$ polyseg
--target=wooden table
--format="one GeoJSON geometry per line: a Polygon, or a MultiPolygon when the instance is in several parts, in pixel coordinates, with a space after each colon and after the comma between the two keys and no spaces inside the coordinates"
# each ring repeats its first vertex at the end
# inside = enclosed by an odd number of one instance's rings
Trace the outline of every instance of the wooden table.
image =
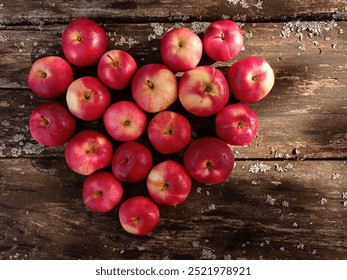
{"type": "MultiPolygon", "coordinates": [[[[344,0],[324,0],[310,1],[288,0],[266,1],[253,0],[123,1],[44,1],[2,0],[0,6],[0,138],[0,259],[347,259],[347,6],[344,0]],[[269,95],[261,101],[250,105],[258,114],[260,121],[259,132],[254,142],[248,147],[232,147],[236,157],[236,166],[230,178],[224,184],[208,186],[195,183],[187,202],[176,207],[160,207],[161,219],[156,229],[147,237],[135,237],[125,233],[120,226],[116,209],[108,214],[93,213],[85,208],[81,199],[81,188],[84,177],[73,173],[66,165],[63,155],[64,147],[50,148],[39,145],[30,137],[28,121],[31,110],[44,101],[31,93],[26,82],[27,75],[32,63],[39,58],[48,55],[62,55],[60,39],[63,30],[70,21],[79,16],[89,17],[102,25],[110,36],[109,49],[122,49],[134,56],[140,66],[152,62],[160,62],[159,43],[162,36],[167,30],[180,26],[187,26],[202,36],[207,25],[214,20],[227,18],[239,22],[244,33],[244,49],[234,60],[212,64],[225,72],[234,61],[250,55],[258,55],[268,60],[276,74],[275,86],[269,95]]],[[[202,124],[194,124],[194,138],[212,132],[211,119],[205,119],[202,124]]],[[[125,185],[125,198],[138,194],[146,194],[144,182],[134,185],[125,185]]],[[[79,122],[80,129],[102,127],[101,121],[89,123],[79,122]]],[[[96,69],[78,70],[76,76],[82,76],[96,69]]],[[[205,59],[203,63],[213,63],[205,59]]]]}

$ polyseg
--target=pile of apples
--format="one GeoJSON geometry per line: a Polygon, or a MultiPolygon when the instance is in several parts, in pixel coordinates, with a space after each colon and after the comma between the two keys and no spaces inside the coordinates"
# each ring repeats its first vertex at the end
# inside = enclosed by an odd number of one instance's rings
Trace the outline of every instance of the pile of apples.
{"type": "Polygon", "coordinates": [[[206,30],[202,39],[190,29],[182,27],[171,30],[162,37],[160,44],[162,64],[156,63],[147,64],[139,68],[131,54],[121,50],[108,50],[108,37],[104,29],[94,21],[82,17],[74,20],[66,26],[61,39],[64,58],[57,56],[46,56],[34,62],[28,75],[28,85],[35,94],[47,100],[32,111],[29,122],[30,133],[37,142],[49,146],[65,145],[65,161],[72,171],[85,176],[81,195],[84,203],[92,211],[109,212],[121,203],[119,210],[119,222],[126,232],[136,235],[146,235],[156,227],[160,215],[158,205],[178,205],[186,200],[192,188],[192,180],[208,185],[221,183],[229,177],[234,165],[234,157],[230,145],[249,145],[255,136],[258,128],[258,116],[245,103],[259,101],[269,93],[274,84],[274,72],[268,63],[260,57],[248,57],[231,64],[226,78],[218,68],[207,65],[200,65],[203,52],[214,61],[226,61],[236,57],[243,45],[243,34],[238,25],[230,20],[221,20],[211,23],[206,30]],[[169,109],[176,102],[180,102],[186,113],[201,117],[215,116],[215,130],[208,136],[192,139],[191,126],[186,116],[169,109]],[[123,183],[135,183],[144,181],[148,190],[148,196],[136,196],[123,201],[123,183]],[[76,132],[76,118],[88,122],[102,119],[105,133],[92,129],[76,132]],[[93,76],[85,76],[75,80],[72,66],[78,68],[96,65],[97,73],[93,76]],[[152,148],[164,155],[183,154],[182,162],[170,158],[153,165],[152,148]],[[121,96],[128,87],[132,95],[112,104],[111,94],[121,96]],[[136,141],[145,134],[149,137],[150,147],[136,141]],[[229,105],[230,92],[241,102],[229,105]],[[67,103],[53,100],[64,95],[67,103]]]}

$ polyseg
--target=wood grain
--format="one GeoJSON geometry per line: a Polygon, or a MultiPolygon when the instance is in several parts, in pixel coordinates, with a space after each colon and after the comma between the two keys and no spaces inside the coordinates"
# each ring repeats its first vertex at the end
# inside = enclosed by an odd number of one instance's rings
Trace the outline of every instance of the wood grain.
{"type": "MultiPolygon", "coordinates": [[[[340,22],[329,30],[311,38],[308,31],[299,32],[295,29],[284,39],[281,33],[286,25],[274,23],[247,24],[242,27],[246,38],[244,51],[235,59],[224,63],[214,63],[205,58],[202,63],[216,66],[226,74],[228,68],[234,61],[250,55],[257,55],[266,58],[274,69],[276,77],[275,85],[269,96],[260,102],[249,105],[258,113],[260,120],[260,127],[257,140],[249,147],[236,148],[240,158],[292,157],[292,150],[296,148],[301,151],[301,156],[308,158],[346,158],[347,150],[347,106],[346,94],[347,76],[347,47],[346,42],[347,26],[346,22],[340,22]],[[305,52],[298,48],[305,45],[305,52]],[[295,38],[302,33],[302,39],[295,38]],[[270,153],[275,149],[277,153],[270,153]]],[[[47,55],[62,54],[60,43],[60,36],[64,26],[53,26],[42,31],[30,30],[8,30],[3,33],[9,39],[2,43],[4,47],[0,52],[3,59],[0,63],[1,69],[8,69],[0,79],[3,90],[0,91],[2,120],[0,134],[6,147],[2,147],[2,156],[14,156],[18,155],[18,137],[34,145],[28,132],[28,118],[32,109],[42,101],[27,90],[26,77],[32,63],[40,57],[47,55]]],[[[152,62],[161,62],[159,52],[159,41],[162,35],[154,35],[158,25],[146,24],[136,24],[124,25],[110,25],[106,29],[110,36],[109,48],[119,48],[127,51],[135,57],[140,66],[152,62]]],[[[193,120],[196,136],[213,133],[213,118],[197,118],[193,120]]],[[[76,77],[90,74],[97,75],[94,67],[86,69],[75,69],[76,77]]],[[[49,149],[39,156],[62,155],[62,149],[49,149]]],[[[84,128],[100,128],[102,121],[91,123],[82,123],[84,128]]],[[[174,27],[174,24],[161,24],[162,32],[174,27]]],[[[130,88],[120,94],[130,99],[130,88]]],[[[25,157],[39,153],[35,152],[19,153],[25,157]]],[[[115,102],[120,92],[112,92],[115,102]]],[[[175,108],[184,113],[177,103],[175,108]]],[[[190,23],[186,25],[192,28],[198,28],[190,23]]],[[[60,102],[64,103],[63,97],[60,102]]]]}
{"type": "MultiPolygon", "coordinates": [[[[47,2],[41,1],[3,0],[0,5],[0,237],[0,259],[346,259],[347,177],[347,18],[345,1],[306,1],[292,0],[265,1],[251,0],[235,1],[219,0],[215,1],[189,0],[183,4],[173,0],[149,1],[134,0],[74,1],[47,2]],[[275,85],[270,94],[260,102],[248,104],[259,115],[260,127],[256,139],[249,147],[232,147],[236,158],[236,165],[232,174],[224,184],[206,186],[194,182],[192,192],[185,203],[176,207],[160,207],[161,219],[156,229],[147,237],[135,237],[125,233],[120,226],[117,214],[118,206],[110,213],[100,214],[89,211],[82,203],[81,192],[84,177],[72,172],[67,166],[63,157],[64,147],[51,148],[40,145],[31,138],[28,125],[30,113],[38,104],[49,101],[36,97],[28,87],[26,79],[32,63],[41,57],[49,55],[63,56],[60,41],[61,35],[68,22],[79,16],[85,16],[95,20],[104,27],[109,36],[109,49],[122,49],[132,54],[140,66],[153,62],[160,62],[159,43],[164,33],[175,27],[187,26],[201,36],[209,23],[215,19],[229,18],[239,22],[245,37],[244,50],[233,60],[217,63],[204,56],[201,63],[216,66],[225,74],[232,63],[241,58],[252,55],[264,57],[273,67],[276,77],[275,85]]],[[[214,135],[214,118],[201,118],[188,115],[177,101],[171,108],[187,116],[193,127],[192,139],[205,135],[214,135]]],[[[139,194],[148,195],[144,181],[134,185],[124,184],[125,193],[123,199],[139,194]]],[[[102,120],[92,122],[78,121],[78,130],[97,129],[105,133],[102,120]]],[[[75,78],[96,74],[95,66],[82,69],[74,68],[75,78]]],[[[120,92],[112,91],[112,101],[131,98],[131,88],[120,92]]],[[[166,159],[152,149],[155,162],[166,159]]],[[[139,141],[149,145],[145,134],[139,141]]],[[[181,154],[172,157],[181,163],[181,154]]],[[[67,105],[62,96],[57,101],[67,105]]],[[[114,147],[120,144],[113,140],[114,147]]],[[[154,116],[148,113],[148,120],[154,116]]],[[[231,97],[229,102],[237,102],[231,97]]]]}
{"type": "Polygon", "coordinates": [[[3,0],[1,8],[2,15],[1,20],[1,25],[32,25],[40,27],[44,25],[64,22],[68,22],[77,17],[83,16],[106,22],[117,22],[182,21],[194,21],[215,20],[224,17],[239,21],[280,21],[300,18],[307,19],[332,19],[333,16],[337,17],[343,14],[346,4],[344,0],[329,0],[331,1],[318,0],[313,3],[309,1],[292,0],[288,1],[282,0],[270,1],[248,0],[237,1],[219,0],[212,1],[196,0],[192,0],[184,1],[183,5],[177,5],[178,2],[174,0],[163,0],[159,1],[145,0],[136,0],[130,1],[124,0],[110,1],[112,0],[97,1],[97,5],[94,1],[81,0],[83,1],[70,1],[44,2],[36,0],[28,2],[21,0],[9,1],[11,0],[3,0]]]}
{"type": "MultiPolygon", "coordinates": [[[[335,91],[334,100],[330,96],[330,90],[324,89],[308,96],[289,91],[292,96],[281,96],[287,92],[278,92],[275,89],[269,97],[259,103],[250,105],[258,114],[260,121],[258,135],[254,142],[248,147],[233,147],[237,158],[241,159],[302,158],[309,159],[336,158],[346,159],[347,151],[347,142],[346,133],[347,129],[346,96],[344,90],[335,91]],[[299,152],[292,152],[295,148],[299,152]]],[[[62,157],[64,152],[64,146],[58,147],[44,147],[31,138],[28,124],[31,110],[43,101],[39,98],[33,96],[29,90],[0,90],[1,105],[0,112],[2,118],[0,124],[0,135],[1,139],[0,150],[0,157],[62,157]]],[[[178,106],[180,112],[188,117],[192,124],[193,133],[192,139],[205,135],[214,135],[214,118],[200,118],[187,114],[177,102],[172,108],[176,110],[178,106]]],[[[78,131],[85,129],[97,129],[106,133],[101,120],[90,122],[78,121],[78,131]]],[[[149,144],[146,133],[138,141],[149,144]]],[[[148,115],[148,121],[153,117],[152,113],[148,115]]],[[[113,141],[115,148],[119,143],[113,141]]],[[[58,101],[65,105],[65,100],[58,101]]]]}
{"type": "MultiPolygon", "coordinates": [[[[323,80],[323,87],[333,87],[340,88],[346,85],[346,67],[345,62],[347,58],[346,44],[347,34],[347,22],[316,22],[295,21],[282,23],[255,23],[241,25],[245,37],[244,50],[235,59],[222,63],[215,63],[204,56],[201,63],[214,65],[219,67],[226,73],[228,67],[236,60],[249,55],[259,55],[268,60],[274,68],[278,82],[284,82],[289,85],[291,90],[293,85],[299,84],[301,92],[311,93],[319,86],[314,84],[318,79],[323,80]],[[316,79],[312,83],[311,79],[316,79]]],[[[66,25],[54,25],[45,27],[40,31],[30,27],[19,29],[8,28],[1,31],[0,54],[3,58],[0,62],[0,67],[5,70],[0,78],[0,88],[27,88],[27,75],[33,62],[44,56],[51,55],[63,56],[61,45],[61,35],[66,25]]],[[[159,49],[160,41],[165,32],[179,26],[186,26],[190,28],[202,37],[203,33],[209,22],[187,23],[178,22],[174,23],[115,24],[109,24],[104,27],[110,38],[108,49],[121,49],[127,51],[136,58],[139,66],[152,62],[161,62],[159,49]]],[[[82,69],[75,69],[78,76],[82,75],[94,70],[93,68],[82,69]]]]}
{"type": "MultiPolygon", "coordinates": [[[[14,258],[23,259],[178,259],[224,258],[269,259],[344,259],[347,253],[346,238],[346,229],[347,207],[343,206],[347,193],[346,161],[238,161],[230,178],[223,184],[212,186],[195,185],[187,201],[182,205],[175,207],[160,207],[161,217],[158,227],[147,237],[138,238],[125,234],[120,227],[117,215],[117,209],[107,214],[93,213],[85,208],[81,200],[81,188],[84,177],[69,171],[62,159],[1,159],[0,164],[1,192],[0,255],[2,259],[14,258]],[[180,246],[176,246],[179,239],[180,246]]],[[[134,185],[125,185],[125,197],[146,193],[144,182],[134,185]]]]}

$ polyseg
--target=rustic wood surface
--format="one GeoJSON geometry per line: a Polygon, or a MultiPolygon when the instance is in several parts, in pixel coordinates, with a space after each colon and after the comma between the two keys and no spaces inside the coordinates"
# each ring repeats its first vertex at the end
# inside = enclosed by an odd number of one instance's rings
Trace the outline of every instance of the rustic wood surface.
{"type": "MultiPolygon", "coordinates": [[[[69,1],[57,2],[3,0],[0,5],[0,253],[0,259],[347,259],[347,6],[345,1],[267,1],[251,0],[185,1],[184,9],[180,1],[69,1]],[[250,55],[259,55],[268,60],[276,74],[275,86],[268,97],[255,104],[248,104],[259,114],[260,128],[255,140],[249,147],[232,147],[237,160],[233,173],[224,184],[207,186],[195,183],[187,202],[176,207],[160,207],[161,217],[158,227],[148,236],[139,238],[127,234],[121,229],[117,216],[117,208],[108,214],[97,214],[86,209],[81,200],[81,186],[85,177],[73,173],[66,165],[63,157],[64,147],[50,148],[39,145],[29,136],[28,121],[31,110],[43,100],[33,95],[27,85],[26,78],[31,65],[38,58],[53,54],[62,56],[60,36],[67,24],[78,15],[94,19],[104,27],[110,38],[109,47],[125,50],[134,56],[140,65],[152,62],[160,62],[159,41],[166,31],[178,26],[187,26],[201,36],[209,22],[217,19],[228,18],[238,21],[244,33],[245,48],[234,60],[216,63],[204,57],[202,63],[215,65],[225,73],[234,61],[250,55]]],[[[213,118],[195,118],[190,116],[195,137],[213,133],[213,118]]],[[[133,185],[125,185],[125,198],[138,194],[147,195],[144,182],[133,185]]],[[[103,129],[100,121],[89,123],[79,121],[79,129],[92,128],[103,129]]],[[[96,72],[94,67],[82,70],[76,69],[76,77],[96,72]]],[[[158,154],[154,154],[156,162],[164,159],[158,154]]],[[[124,98],[115,93],[112,101],[124,98]]],[[[121,94],[129,97],[129,88],[121,94]]],[[[174,108],[184,112],[177,103],[174,108]]],[[[175,155],[176,160],[181,161],[180,155],[175,155]]],[[[140,141],[149,142],[144,136],[140,141]]]]}
{"type": "Polygon", "coordinates": [[[81,0],[76,3],[69,1],[51,1],[45,2],[37,0],[28,1],[18,0],[14,1],[8,0],[2,0],[2,23],[8,25],[27,24],[39,26],[46,24],[69,21],[76,17],[85,16],[105,22],[127,22],[170,21],[213,20],[226,16],[232,19],[242,21],[276,21],[300,18],[305,19],[323,19],[334,16],[339,17],[346,7],[345,0],[333,0],[329,1],[323,0],[308,1],[294,0],[287,1],[283,0],[270,0],[266,1],[258,0],[219,0],[215,1],[195,0],[187,0],[182,3],[172,0],[135,0],[131,1],[125,0],[110,1],[112,0],[96,1],[81,0]]]}

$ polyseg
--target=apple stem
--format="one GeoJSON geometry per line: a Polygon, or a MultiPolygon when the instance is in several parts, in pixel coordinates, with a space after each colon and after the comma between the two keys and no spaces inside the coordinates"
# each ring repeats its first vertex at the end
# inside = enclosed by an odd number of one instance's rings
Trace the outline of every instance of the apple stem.
{"type": "Polygon", "coordinates": [[[133,221],[134,224],[139,224],[140,220],[140,216],[139,218],[138,216],[134,218],[133,221]]]}
{"type": "Polygon", "coordinates": [[[148,80],[147,81],[148,86],[152,89],[154,88],[154,85],[152,81],[148,80]]]}
{"type": "Polygon", "coordinates": [[[40,119],[40,124],[41,126],[45,126],[49,125],[49,120],[48,120],[43,116],[42,116],[38,119],[40,119]]]}
{"type": "Polygon", "coordinates": [[[207,161],[206,166],[209,171],[212,167],[212,163],[209,161],[207,161]]]}
{"type": "Polygon", "coordinates": [[[241,121],[237,123],[237,128],[241,129],[245,127],[246,125],[242,122],[241,121]]]}
{"type": "Polygon", "coordinates": [[[206,85],[204,91],[204,93],[208,95],[209,94],[212,92],[212,87],[210,85],[206,85]]]}
{"type": "Polygon", "coordinates": [[[116,61],[109,55],[106,56],[111,60],[113,65],[116,66],[120,65],[119,64],[118,61],[116,61]]]}
{"type": "Polygon", "coordinates": [[[36,76],[40,78],[46,78],[47,77],[47,73],[41,70],[40,70],[36,72],[35,75],[36,76]]]}
{"type": "Polygon", "coordinates": [[[163,191],[167,190],[167,189],[171,186],[167,183],[166,183],[162,186],[164,187],[160,190],[163,191]]]}
{"type": "Polygon", "coordinates": [[[90,90],[85,93],[85,97],[88,101],[89,100],[93,92],[94,91],[90,90]]]}
{"type": "Polygon", "coordinates": [[[98,150],[97,149],[96,147],[91,147],[90,149],[86,150],[87,155],[89,153],[94,153],[98,150]]]}
{"type": "Polygon", "coordinates": [[[92,200],[96,198],[101,196],[103,193],[101,190],[98,190],[91,194],[87,197],[84,199],[84,203],[87,203],[92,200]]]}
{"type": "Polygon", "coordinates": [[[222,32],[220,38],[223,40],[225,40],[225,34],[223,33],[222,32]]]}
{"type": "Polygon", "coordinates": [[[96,197],[97,196],[101,196],[103,192],[100,190],[99,190],[95,192],[96,197]]]}
{"type": "Polygon", "coordinates": [[[165,135],[172,135],[173,132],[172,129],[169,129],[165,131],[164,134],[165,135]]]}

